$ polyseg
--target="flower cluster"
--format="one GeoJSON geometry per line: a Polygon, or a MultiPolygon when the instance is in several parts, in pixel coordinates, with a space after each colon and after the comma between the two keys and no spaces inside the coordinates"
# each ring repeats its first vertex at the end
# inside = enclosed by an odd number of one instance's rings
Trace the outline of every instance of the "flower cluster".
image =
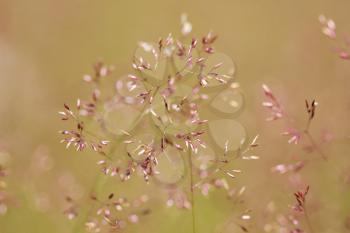
{"type": "MultiPolygon", "coordinates": [[[[64,104],[64,111],[58,112],[62,117],[61,119],[65,121],[72,119],[76,124],[76,130],[63,130],[59,132],[65,136],[65,138],[61,140],[61,143],[66,143],[66,149],[72,145],[76,148],[77,151],[83,151],[88,145],[95,151],[104,154],[103,149],[109,142],[105,140],[99,140],[89,139],[89,133],[85,131],[84,121],[81,121],[77,115],[73,113],[73,112],[67,104],[64,104]]],[[[94,106],[93,104],[85,105],[84,111],[78,114],[84,115],[86,111],[86,113],[90,114],[94,113],[92,109],[94,106]],[[89,112],[85,109],[90,108],[89,112]]],[[[77,109],[80,110],[81,108],[81,103],[79,99],[77,102],[77,109]]],[[[94,138],[93,136],[90,137],[94,138]]]]}
{"type": "Polygon", "coordinates": [[[297,204],[292,208],[295,210],[300,212],[304,212],[305,210],[306,199],[306,195],[307,195],[309,191],[309,187],[308,185],[304,191],[299,191],[295,193],[294,194],[295,198],[297,202],[297,204]]]}
{"type": "Polygon", "coordinates": [[[262,87],[264,92],[264,94],[267,99],[267,101],[265,101],[261,104],[269,110],[270,116],[265,120],[270,121],[271,121],[279,119],[283,117],[283,110],[278,100],[267,85],[263,83],[262,87]]]}
{"type": "Polygon", "coordinates": [[[93,196],[91,197],[94,202],[97,202],[97,208],[94,217],[90,217],[90,219],[85,224],[88,230],[92,232],[99,232],[105,228],[112,230],[119,230],[125,228],[127,224],[135,224],[139,222],[140,216],[144,216],[150,213],[150,209],[143,207],[148,200],[148,196],[144,195],[130,202],[127,198],[121,198],[123,197],[116,198],[112,192],[105,201],[101,201],[93,196]]]}
{"type": "Polygon", "coordinates": [[[350,58],[350,53],[349,49],[350,43],[348,39],[346,39],[343,41],[339,41],[339,37],[337,36],[336,29],[336,25],[334,21],[334,20],[328,18],[323,15],[319,15],[319,20],[322,26],[322,33],[332,40],[336,43],[335,49],[334,50],[339,57],[340,58],[344,60],[349,60],[350,58]]]}
{"type": "MultiPolygon", "coordinates": [[[[290,144],[299,144],[301,140],[305,138],[307,144],[303,149],[308,152],[317,152],[325,161],[327,158],[316,141],[315,141],[313,136],[310,132],[310,127],[311,123],[314,119],[318,103],[314,100],[311,101],[305,100],[305,104],[307,117],[305,127],[300,129],[290,125],[290,122],[294,122],[287,114],[277,98],[273,93],[268,86],[264,84],[262,88],[267,101],[261,104],[268,109],[270,116],[267,121],[283,119],[287,122],[287,129],[281,134],[289,137],[288,142],[290,144]]],[[[310,232],[314,232],[307,213],[306,210],[306,196],[309,191],[309,185],[305,190],[294,193],[297,203],[293,208],[294,212],[286,214],[278,214],[276,219],[271,223],[267,223],[263,229],[267,232],[281,232],[300,233],[305,232],[300,221],[300,213],[303,213],[304,219],[310,232]]],[[[303,186],[300,171],[309,161],[304,159],[300,161],[284,164],[277,164],[271,168],[271,172],[282,174],[288,173],[289,181],[294,186],[303,186]]]]}
{"type": "Polygon", "coordinates": [[[305,127],[301,129],[293,126],[289,125],[291,121],[290,117],[285,113],[282,106],[276,97],[272,92],[269,87],[264,83],[262,87],[265,97],[268,99],[261,104],[268,109],[270,116],[267,120],[268,121],[276,120],[281,119],[285,119],[288,124],[287,129],[282,132],[282,136],[289,136],[288,143],[291,144],[299,144],[302,138],[305,137],[309,141],[308,145],[304,147],[305,151],[311,151],[309,152],[315,151],[320,154],[324,160],[328,159],[318,144],[314,139],[310,132],[310,127],[311,123],[315,116],[316,111],[318,104],[315,100],[309,101],[305,99],[305,104],[307,116],[307,122],[305,127]]]}
{"type": "MultiPolygon", "coordinates": [[[[143,195],[131,201],[124,197],[115,197],[114,193],[110,193],[105,200],[100,200],[92,194],[90,198],[93,202],[93,207],[91,211],[92,213],[89,218],[85,223],[86,228],[91,232],[97,232],[120,230],[124,228],[129,224],[134,224],[138,223],[141,216],[149,215],[150,209],[145,206],[149,199],[147,195],[143,195]]],[[[77,217],[79,207],[77,203],[70,197],[66,197],[67,207],[64,211],[64,213],[69,219],[73,219],[77,217]]]]}
{"type": "MultiPolygon", "coordinates": [[[[260,158],[249,153],[258,145],[256,136],[247,147],[245,142],[247,137],[244,127],[232,118],[239,111],[243,104],[243,97],[238,84],[234,79],[234,65],[231,59],[225,55],[215,52],[214,43],[218,37],[211,32],[200,38],[188,38],[192,26],[188,21],[184,15],[181,22],[182,28],[182,36],[177,38],[171,34],[164,38],[160,38],[156,43],[140,42],[135,52],[131,66],[132,72],[115,80],[114,91],[106,92],[103,85],[105,80],[110,82],[113,76],[114,67],[106,65],[100,61],[95,64],[93,75],[84,75],[84,80],[92,86],[91,100],[77,100],[76,111],[66,104],[63,111],[59,112],[62,120],[72,122],[76,129],[60,131],[64,136],[62,142],[75,147],[78,152],[88,147],[103,156],[97,163],[104,175],[124,182],[135,176],[141,176],[147,183],[151,181],[165,185],[168,195],[167,205],[185,209],[192,209],[194,188],[199,188],[203,195],[208,195],[209,190],[213,188],[226,189],[229,196],[234,196],[235,190],[231,188],[226,178],[234,178],[243,170],[230,167],[235,159],[255,160],[260,158]],[[189,170],[191,199],[176,185],[185,178],[185,170],[189,170]],[[227,135],[222,136],[222,127],[229,131],[227,135]],[[213,151],[221,151],[221,156],[213,151]]],[[[98,212],[111,227],[120,227],[124,224],[111,215],[111,207],[115,204],[108,203],[98,212]]],[[[77,214],[76,205],[70,205],[66,212],[68,216],[74,218],[77,214]]],[[[86,223],[89,229],[96,230],[96,220],[86,223]]],[[[136,223],[138,217],[132,216],[136,223]]]]}
{"type": "Polygon", "coordinates": [[[276,232],[295,233],[314,232],[308,217],[308,213],[306,211],[306,197],[309,191],[309,185],[302,191],[298,191],[293,194],[297,202],[296,204],[292,206],[292,210],[287,213],[276,213],[276,208],[275,203],[271,201],[266,208],[266,216],[272,216],[273,218],[271,222],[267,222],[264,226],[264,232],[276,232]],[[302,222],[303,222],[301,218],[302,216],[305,218],[305,222],[307,226],[309,231],[305,231],[302,222]]]}
{"type": "Polygon", "coordinates": [[[324,15],[320,15],[319,18],[320,23],[323,25],[322,30],[323,33],[328,37],[332,39],[335,39],[336,37],[336,26],[335,22],[331,19],[327,19],[324,15]]]}

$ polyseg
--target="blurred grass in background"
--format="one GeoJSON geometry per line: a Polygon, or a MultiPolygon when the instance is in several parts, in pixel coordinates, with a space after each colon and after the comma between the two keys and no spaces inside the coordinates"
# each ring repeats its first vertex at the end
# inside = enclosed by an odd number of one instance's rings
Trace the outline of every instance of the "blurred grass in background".
{"type": "MultiPolygon", "coordinates": [[[[0,139],[3,146],[10,154],[8,186],[15,199],[7,214],[0,217],[0,233],[11,233],[70,232],[71,224],[62,214],[62,205],[66,187],[59,186],[60,179],[67,178],[77,188],[76,193],[89,191],[96,174],[95,156],[67,151],[59,141],[57,131],[64,128],[56,112],[62,108],[63,102],[73,102],[76,98],[87,94],[87,87],[82,81],[82,75],[90,71],[92,63],[99,57],[116,66],[116,75],[123,75],[130,71],[132,55],[138,41],[154,41],[170,32],[179,33],[179,16],[185,11],[194,27],[193,34],[200,36],[212,30],[220,36],[215,48],[232,57],[237,67],[236,77],[245,91],[246,107],[239,119],[248,130],[250,137],[257,133],[261,134],[260,162],[238,165],[246,171],[235,183],[247,186],[246,205],[259,215],[271,199],[282,209],[293,203],[293,190],[286,184],[285,177],[271,175],[270,168],[276,164],[289,161],[291,156],[300,152],[280,137],[280,128],[265,122],[265,116],[260,105],[262,98],[261,83],[267,83],[280,95],[299,124],[304,124],[304,98],[315,98],[321,103],[312,129],[316,134],[328,129],[336,135],[335,141],[324,149],[331,158],[331,163],[315,162],[301,172],[305,179],[312,187],[311,197],[319,199],[323,209],[311,217],[315,227],[323,232],[345,232],[344,223],[346,216],[350,214],[349,185],[342,183],[341,174],[350,167],[347,156],[349,152],[349,106],[350,64],[337,58],[331,50],[331,44],[321,33],[318,15],[324,14],[334,19],[343,33],[350,33],[350,2],[345,0],[329,1],[312,0],[306,1],[247,0],[207,1],[91,1],[75,0],[47,1],[0,0],[0,139]],[[43,168],[37,167],[36,155],[42,153],[48,156],[43,168]]],[[[217,193],[206,199],[199,195],[197,206],[198,232],[239,232],[236,228],[220,229],[235,211],[233,204],[228,201],[222,193],[217,193]]],[[[191,218],[189,212],[158,206],[151,215],[142,220],[140,225],[127,228],[127,232],[189,232],[191,228],[191,218]]],[[[110,188],[132,196],[152,188],[129,183],[110,188]]],[[[258,215],[254,222],[262,221],[263,217],[258,215]]],[[[252,232],[263,231],[253,227],[252,232]]]]}

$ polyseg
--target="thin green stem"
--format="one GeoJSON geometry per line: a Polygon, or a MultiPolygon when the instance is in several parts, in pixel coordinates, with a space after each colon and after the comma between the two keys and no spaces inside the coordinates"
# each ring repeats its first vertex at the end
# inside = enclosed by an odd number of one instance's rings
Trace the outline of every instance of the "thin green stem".
{"type": "Polygon", "coordinates": [[[307,129],[305,132],[304,130],[304,133],[308,138],[312,146],[321,156],[324,160],[327,160],[327,157],[316,142],[313,137],[309,132],[307,129]]]}
{"type": "Polygon", "coordinates": [[[315,232],[313,228],[309,218],[308,213],[305,206],[304,207],[304,215],[306,224],[310,231],[310,233],[314,233],[315,232]]]}
{"type": "Polygon", "coordinates": [[[310,133],[310,127],[312,120],[312,118],[309,118],[307,122],[306,126],[303,132],[304,132],[304,133],[308,138],[310,142],[313,147],[321,156],[324,160],[327,160],[327,157],[316,142],[313,137],[310,133]]]}
{"type": "Polygon", "coordinates": [[[188,161],[190,177],[190,186],[191,202],[191,206],[192,224],[192,233],[196,233],[196,224],[195,207],[195,203],[194,186],[193,169],[192,159],[192,155],[191,150],[189,150],[188,157],[188,161]]]}

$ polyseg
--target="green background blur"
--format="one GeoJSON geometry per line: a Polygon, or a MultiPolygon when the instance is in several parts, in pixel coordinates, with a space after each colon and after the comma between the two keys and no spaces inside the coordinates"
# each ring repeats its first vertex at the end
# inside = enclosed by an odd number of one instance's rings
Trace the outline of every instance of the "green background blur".
{"type": "MultiPolygon", "coordinates": [[[[72,103],[76,98],[88,95],[88,90],[82,81],[83,74],[90,72],[92,63],[101,56],[107,63],[116,65],[116,75],[129,73],[132,55],[138,41],[154,41],[170,32],[178,33],[180,28],[180,15],[185,12],[193,26],[193,35],[201,36],[211,30],[220,36],[215,48],[232,57],[237,67],[236,77],[245,93],[246,106],[239,120],[248,130],[250,136],[260,133],[262,145],[257,154],[262,158],[258,162],[237,164],[246,171],[235,183],[247,186],[245,201],[246,207],[252,209],[255,217],[250,225],[251,232],[263,232],[264,218],[263,210],[272,199],[281,211],[288,210],[288,205],[294,202],[292,194],[295,190],[288,185],[288,177],[272,175],[269,168],[277,164],[293,161],[292,155],[313,156],[288,143],[280,135],[282,123],[265,123],[265,114],[261,106],[262,98],[261,84],[266,83],[279,95],[295,119],[295,125],[303,125],[305,121],[304,99],[316,98],[320,104],[312,130],[317,135],[326,130],[333,132],[336,139],[322,148],[330,158],[329,163],[317,160],[301,172],[304,181],[312,185],[311,197],[314,212],[310,217],[317,232],[347,232],[345,221],[350,212],[350,186],[344,180],[350,168],[349,158],[350,113],[350,62],[338,59],[332,51],[332,44],[321,32],[318,16],[322,13],[335,20],[341,37],[350,32],[350,0],[297,0],[292,1],[264,0],[171,1],[69,0],[0,0],[0,145],[10,154],[8,188],[14,199],[6,215],[0,217],[0,233],[68,233],[73,225],[62,213],[63,200],[67,187],[60,187],[58,178],[64,176],[81,192],[87,191],[91,186],[97,171],[95,163],[97,156],[65,150],[57,133],[63,126],[57,114],[64,102],[72,103]],[[49,161],[43,161],[44,168],[38,168],[37,156],[40,152],[46,154],[49,161]]],[[[226,197],[224,193],[217,192],[208,199],[199,196],[197,206],[198,232],[241,232],[233,225],[224,227],[225,223],[235,212],[235,207],[226,197]]],[[[158,205],[151,215],[142,220],[140,225],[127,228],[125,232],[191,232],[191,218],[189,212],[166,208],[158,205]]],[[[145,187],[131,184],[111,188],[126,194],[141,193],[145,187]]]]}

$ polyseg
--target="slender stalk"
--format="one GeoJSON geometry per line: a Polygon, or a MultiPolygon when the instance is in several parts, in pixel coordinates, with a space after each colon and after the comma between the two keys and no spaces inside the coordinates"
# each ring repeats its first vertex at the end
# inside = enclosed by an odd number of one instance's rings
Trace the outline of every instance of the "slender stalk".
{"type": "Polygon", "coordinates": [[[190,186],[191,202],[192,208],[191,206],[192,224],[192,233],[196,233],[196,224],[195,207],[195,203],[194,186],[193,172],[192,155],[191,150],[189,150],[188,157],[188,161],[190,177],[190,186]]]}
{"type": "Polygon", "coordinates": [[[327,160],[327,157],[316,142],[313,137],[309,132],[307,129],[305,132],[304,130],[304,133],[308,138],[310,142],[313,147],[321,156],[324,160],[327,160]]]}
{"type": "Polygon", "coordinates": [[[310,133],[311,132],[309,132],[312,119],[312,118],[309,117],[308,121],[307,122],[306,126],[303,132],[304,132],[304,133],[308,138],[310,142],[313,147],[321,156],[324,160],[327,160],[327,157],[321,149],[310,133]]]}
{"type": "Polygon", "coordinates": [[[310,233],[314,233],[315,232],[310,221],[308,213],[305,206],[304,207],[304,215],[306,224],[310,231],[310,233]]]}

